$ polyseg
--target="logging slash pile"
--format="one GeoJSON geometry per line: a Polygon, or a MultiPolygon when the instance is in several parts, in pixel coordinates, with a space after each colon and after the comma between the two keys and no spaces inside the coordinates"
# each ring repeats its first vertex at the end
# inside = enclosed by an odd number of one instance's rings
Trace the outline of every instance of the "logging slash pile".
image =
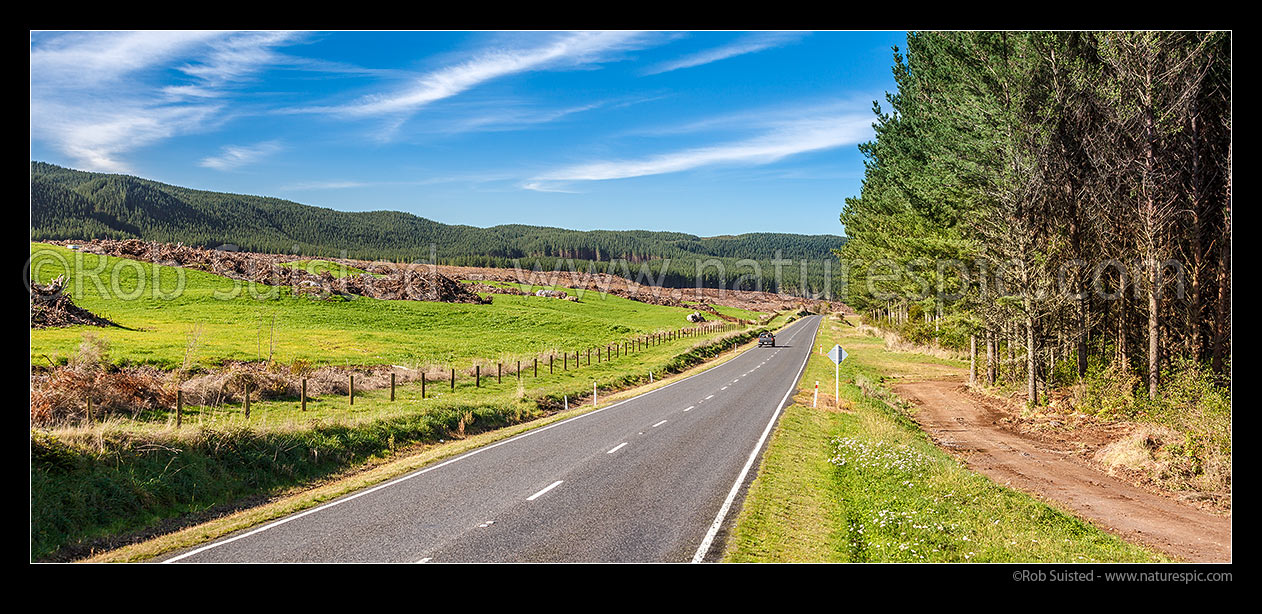
{"type": "Polygon", "coordinates": [[[85,252],[201,270],[234,279],[274,286],[291,286],[296,294],[326,299],[334,295],[355,295],[387,300],[409,300],[481,304],[490,303],[462,284],[434,271],[425,265],[374,263],[367,266],[368,273],[337,278],[327,271],[317,275],[297,267],[282,267],[283,257],[276,255],[202,248],[129,239],[125,240],[97,240],[80,244],[85,252]]]}
{"type": "Polygon", "coordinates": [[[74,304],[70,296],[65,293],[64,276],[60,276],[45,285],[32,282],[30,291],[31,307],[31,328],[63,327],[77,325],[86,325],[106,327],[115,326],[115,324],[74,304]]]}

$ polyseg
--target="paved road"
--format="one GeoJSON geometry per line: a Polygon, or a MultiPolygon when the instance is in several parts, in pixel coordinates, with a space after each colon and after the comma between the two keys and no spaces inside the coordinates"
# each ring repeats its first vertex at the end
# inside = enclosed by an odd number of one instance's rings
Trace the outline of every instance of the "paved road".
{"type": "Polygon", "coordinates": [[[166,559],[170,562],[676,562],[715,560],[720,555],[722,535],[736,514],[743,491],[754,476],[756,459],[791,390],[795,389],[812,346],[820,317],[809,315],[779,334],[776,348],[752,348],[722,365],[621,403],[516,436],[309,510],[166,559]]]}

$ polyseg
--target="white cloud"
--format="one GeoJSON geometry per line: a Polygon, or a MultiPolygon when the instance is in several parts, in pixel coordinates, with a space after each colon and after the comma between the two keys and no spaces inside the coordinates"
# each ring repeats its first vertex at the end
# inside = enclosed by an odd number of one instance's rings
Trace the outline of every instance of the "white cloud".
{"type": "Polygon", "coordinates": [[[555,193],[563,193],[576,194],[581,192],[575,190],[567,189],[561,186],[546,183],[539,181],[530,181],[520,184],[522,189],[542,192],[555,193]]]}
{"type": "Polygon", "coordinates": [[[283,57],[273,51],[273,47],[287,44],[292,42],[298,35],[288,32],[244,32],[209,41],[210,51],[206,55],[180,67],[179,70],[197,79],[210,88],[252,77],[260,67],[281,62],[283,57]]]}
{"type": "Polygon", "coordinates": [[[563,168],[535,177],[531,181],[540,186],[557,187],[547,182],[596,181],[680,172],[706,166],[730,164],[765,165],[798,154],[860,143],[872,137],[872,119],[869,115],[855,114],[821,115],[771,124],[762,134],[749,139],[649,156],[636,159],[591,162],[563,168]]]}
{"type": "Polygon", "coordinates": [[[749,54],[795,42],[803,37],[806,33],[794,32],[769,32],[750,35],[730,44],[689,55],[673,61],[660,64],[646,71],[645,75],[650,75],[703,65],[740,55],[749,54]]]}
{"type": "Polygon", "coordinates": [[[205,158],[199,162],[200,166],[223,171],[235,169],[245,165],[254,163],[283,149],[280,143],[276,141],[269,141],[247,146],[224,146],[219,155],[205,158]]]}
{"type": "Polygon", "coordinates": [[[231,84],[250,77],[274,59],[270,48],[294,40],[294,35],[286,33],[249,32],[145,31],[141,32],[99,32],[33,33],[30,42],[31,139],[44,141],[89,170],[128,171],[123,157],[126,153],[173,137],[206,129],[223,120],[224,96],[231,84]],[[192,80],[188,83],[170,84],[167,71],[178,70],[192,80]]]}
{"type": "Polygon", "coordinates": [[[608,32],[574,32],[555,37],[543,45],[528,48],[483,50],[470,60],[422,75],[409,87],[395,92],[367,96],[346,105],[301,108],[293,112],[309,112],[353,116],[406,116],[431,103],[455,96],[488,81],[521,72],[579,66],[605,61],[610,52],[635,47],[643,37],[642,33],[627,31],[608,32]]]}

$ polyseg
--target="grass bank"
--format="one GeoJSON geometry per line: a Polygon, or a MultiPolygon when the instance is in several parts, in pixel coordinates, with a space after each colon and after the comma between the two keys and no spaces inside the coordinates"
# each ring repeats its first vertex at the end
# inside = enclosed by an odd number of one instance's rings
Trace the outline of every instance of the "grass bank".
{"type": "Polygon", "coordinates": [[[1108,534],[1071,515],[972,472],[937,448],[908,416],[906,409],[886,397],[881,381],[888,377],[934,377],[949,369],[958,374],[958,361],[887,350],[883,339],[866,334],[831,317],[823,322],[815,345],[826,348],[841,344],[850,356],[842,365],[840,399],[832,398],[834,365],[817,351],[810,358],[797,396],[782,416],[729,539],[723,560],[734,562],[1147,562],[1167,559],[1108,534]],[[822,387],[818,409],[811,406],[815,381],[822,387]]]}

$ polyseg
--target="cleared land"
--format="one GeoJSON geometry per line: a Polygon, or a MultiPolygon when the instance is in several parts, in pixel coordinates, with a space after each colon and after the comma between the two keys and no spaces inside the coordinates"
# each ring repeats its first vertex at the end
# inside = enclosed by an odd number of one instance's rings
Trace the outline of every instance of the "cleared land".
{"type": "MultiPolygon", "coordinates": [[[[58,246],[32,243],[32,279],[42,284],[64,274],[76,305],[119,324],[120,328],[99,329],[98,335],[109,342],[114,361],[174,368],[190,363],[210,368],[228,361],[304,362],[319,365],[446,365],[464,369],[479,361],[528,359],[537,355],[606,345],[653,332],[686,328],[688,308],[654,305],[588,291],[578,302],[531,296],[495,295],[490,306],[417,301],[390,301],[359,297],[349,300],[320,300],[292,294],[291,288],[241,282],[205,272],[72,251],[58,246]],[[95,278],[66,269],[81,257],[83,271],[97,271],[95,278]]],[[[37,364],[60,364],[76,351],[83,337],[83,329],[74,327],[32,331],[31,361],[37,364]]]]}

